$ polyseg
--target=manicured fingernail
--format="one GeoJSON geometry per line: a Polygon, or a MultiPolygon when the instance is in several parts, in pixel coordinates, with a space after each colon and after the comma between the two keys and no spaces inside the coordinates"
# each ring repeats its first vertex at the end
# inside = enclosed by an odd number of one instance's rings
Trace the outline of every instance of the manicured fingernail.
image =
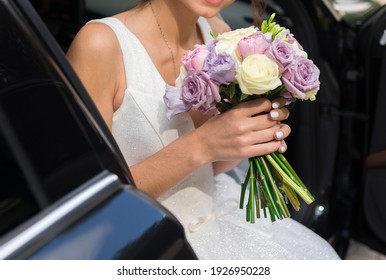
{"type": "Polygon", "coordinates": [[[280,104],[278,101],[276,101],[272,103],[272,108],[275,109],[279,108],[280,104]]]}
{"type": "Polygon", "coordinates": [[[279,113],[276,111],[271,111],[270,114],[271,118],[273,118],[274,119],[279,117],[279,113]]]}
{"type": "Polygon", "coordinates": [[[284,153],[286,151],[286,147],[284,146],[280,146],[279,149],[280,153],[284,153]]]}
{"type": "Polygon", "coordinates": [[[277,131],[276,134],[276,138],[278,139],[282,139],[284,135],[282,131],[277,131]]]}

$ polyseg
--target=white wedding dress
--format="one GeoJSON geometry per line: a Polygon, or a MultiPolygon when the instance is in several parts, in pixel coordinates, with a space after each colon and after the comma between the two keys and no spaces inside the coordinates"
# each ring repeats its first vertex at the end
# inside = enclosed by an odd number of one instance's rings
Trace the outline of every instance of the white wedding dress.
{"type": "MultiPolygon", "coordinates": [[[[188,239],[197,255],[200,259],[339,259],[338,255],[326,241],[304,226],[292,219],[285,219],[273,223],[268,219],[258,219],[254,225],[245,221],[245,210],[237,208],[240,194],[240,185],[229,176],[225,174],[214,177],[211,165],[206,165],[196,171],[162,197],[158,201],[179,219],[183,225],[188,239]]],[[[192,121],[188,113],[181,114],[168,120],[165,113],[165,106],[163,100],[165,89],[165,83],[140,41],[118,20],[114,18],[105,18],[96,21],[108,24],[116,34],[122,49],[128,86],[122,105],[114,114],[113,119],[112,132],[129,166],[141,161],[161,149],[180,136],[194,128],[192,121]]],[[[198,22],[205,40],[210,40],[210,27],[205,19],[201,18],[198,22]]]]}

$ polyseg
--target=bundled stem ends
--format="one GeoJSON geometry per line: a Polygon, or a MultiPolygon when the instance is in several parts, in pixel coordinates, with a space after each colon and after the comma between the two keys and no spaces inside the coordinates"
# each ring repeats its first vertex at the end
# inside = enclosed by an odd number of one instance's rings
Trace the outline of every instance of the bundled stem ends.
{"type": "Polygon", "coordinates": [[[290,217],[290,212],[287,206],[290,203],[297,212],[300,208],[299,197],[309,204],[313,202],[314,198],[283,155],[276,152],[268,155],[255,157],[249,159],[249,168],[244,181],[241,187],[240,204],[240,208],[244,209],[246,192],[249,185],[249,190],[248,199],[246,205],[246,220],[252,223],[256,222],[254,217],[261,218],[261,210],[266,219],[268,211],[272,222],[284,218],[290,217]]]}

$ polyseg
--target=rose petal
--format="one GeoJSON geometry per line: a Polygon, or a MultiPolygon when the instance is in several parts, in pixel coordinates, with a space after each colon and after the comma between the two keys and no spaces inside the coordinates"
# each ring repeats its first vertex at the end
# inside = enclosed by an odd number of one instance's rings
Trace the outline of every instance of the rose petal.
{"type": "Polygon", "coordinates": [[[166,90],[164,96],[163,95],[164,102],[166,105],[166,114],[168,119],[170,120],[173,116],[187,111],[190,110],[191,106],[190,104],[185,103],[183,99],[181,98],[182,94],[182,90],[181,88],[173,87],[175,86],[166,85],[166,90]]]}

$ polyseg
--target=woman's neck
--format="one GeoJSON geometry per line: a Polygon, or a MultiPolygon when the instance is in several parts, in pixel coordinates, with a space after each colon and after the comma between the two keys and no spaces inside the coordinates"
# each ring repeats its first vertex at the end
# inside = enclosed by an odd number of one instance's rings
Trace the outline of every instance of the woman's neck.
{"type": "MultiPolygon", "coordinates": [[[[196,16],[182,4],[178,1],[158,0],[151,0],[151,4],[153,8],[154,12],[154,16],[156,20],[161,28],[166,38],[168,38],[171,47],[177,48],[190,49],[192,46],[192,42],[193,44],[200,43],[200,38],[198,33],[197,24],[198,16],[196,16]]],[[[150,8],[150,12],[152,12],[150,8]]]]}
{"type": "Polygon", "coordinates": [[[147,51],[164,80],[170,84],[174,84],[175,80],[179,74],[179,70],[182,63],[182,57],[187,51],[193,49],[194,45],[203,43],[203,39],[199,28],[197,24],[198,16],[193,16],[178,0],[172,6],[168,0],[152,0],[151,4],[148,4],[118,15],[126,25],[139,39],[147,51]]]}

